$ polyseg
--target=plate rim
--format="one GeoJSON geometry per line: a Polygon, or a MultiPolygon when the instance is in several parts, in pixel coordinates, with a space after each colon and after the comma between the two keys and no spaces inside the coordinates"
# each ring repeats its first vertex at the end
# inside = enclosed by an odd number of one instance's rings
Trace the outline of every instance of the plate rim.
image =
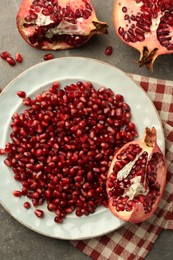
{"type": "MultiPolygon", "coordinates": [[[[62,57],[56,58],[52,60],[47,61],[43,61],[28,68],[21,73],[19,74],[11,81],[5,86],[0,94],[0,99],[4,93],[9,90],[9,89],[16,81],[22,77],[25,77],[25,74],[29,73],[36,68],[36,69],[40,69],[38,68],[44,66],[47,64],[51,63],[55,63],[60,60],[75,60],[75,61],[79,60],[79,59],[84,61],[86,60],[107,66],[110,66],[113,70],[117,70],[117,71],[125,76],[129,80],[138,87],[140,88],[140,89],[148,100],[152,106],[159,122],[161,127],[162,136],[164,137],[164,133],[162,123],[159,114],[152,101],[142,87],[125,72],[111,64],[107,63],[107,62],[92,58],[78,56],[72,57],[74,56],[70,56],[66,57],[62,57]]],[[[86,236],[78,238],[63,238],[44,233],[39,230],[36,230],[26,223],[20,220],[20,219],[13,215],[11,211],[6,206],[2,201],[0,197],[0,202],[3,207],[13,218],[26,227],[32,230],[33,231],[45,236],[54,238],[58,239],[73,240],[79,240],[93,238],[109,233],[118,229],[123,226],[126,222],[122,222],[117,228],[110,229],[104,233],[102,232],[97,235],[91,236],[86,236]]],[[[165,150],[165,142],[163,145],[163,149],[165,150]]]]}

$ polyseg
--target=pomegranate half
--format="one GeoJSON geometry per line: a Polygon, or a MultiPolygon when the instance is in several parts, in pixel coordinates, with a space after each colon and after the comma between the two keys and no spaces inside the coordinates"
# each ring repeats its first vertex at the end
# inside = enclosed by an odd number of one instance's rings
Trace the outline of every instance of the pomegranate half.
{"type": "Polygon", "coordinates": [[[116,0],[114,6],[113,16],[115,29],[117,33],[121,40],[130,46],[136,49],[140,52],[139,67],[146,65],[147,68],[152,71],[154,62],[157,57],[162,54],[169,54],[173,53],[173,0],[116,0]]]}
{"type": "Polygon", "coordinates": [[[125,221],[133,223],[139,223],[144,221],[151,217],[157,208],[164,190],[166,179],[166,165],[165,158],[156,141],[156,129],[154,128],[150,129],[146,127],[144,137],[140,140],[133,141],[126,144],[116,153],[111,163],[108,173],[106,185],[109,203],[109,207],[112,213],[119,218],[125,221]]]}
{"type": "Polygon", "coordinates": [[[107,27],[106,23],[101,22],[97,20],[96,14],[90,0],[27,0],[23,0],[21,4],[16,18],[17,22],[17,26],[20,33],[24,40],[30,45],[37,48],[49,50],[68,49],[78,47],[84,44],[95,34],[103,34],[107,33],[107,27]]]}

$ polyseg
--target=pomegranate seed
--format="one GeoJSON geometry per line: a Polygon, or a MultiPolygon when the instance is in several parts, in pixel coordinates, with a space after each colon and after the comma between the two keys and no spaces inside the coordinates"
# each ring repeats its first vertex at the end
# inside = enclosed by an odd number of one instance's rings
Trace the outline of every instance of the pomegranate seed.
{"type": "Polygon", "coordinates": [[[59,82],[54,82],[49,90],[50,92],[57,93],[57,90],[60,86],[59,82]]]}
{"type": "Polygon", "coordinates": [[[49,60],[54,59],[54,55],[50,53],[46,54],[45,54],[43,58],[44,58],[45,61],[49,60]]]}
{"type": "Polygon", "coordinates": [[[11,167],[11,162],[7,157],[4,161],[5,164],[9,167],[11,167]]]}
{"type": "Polygon", "coordinates": [[[24,202],[23,206],[27,209],[29,209],[31,206],[32,205],[28,202],[24,202]]]}
{"type": "Polygon", "coordinates": [[[21,54],[20,53],[16,53],[15,58],[16,62],[21,63],[22,63],[23,59],[21,54]]]}
{"type": "Polygon", "coordinates": [[[105,50],[105,55],[109,56],[110,55],[111,55],[113,50],[112,46],[107,46],[105,50]]]}
{"type": "MultiPolygon", "coordinates": [[[[29,190],[25,187],[23,187],[22,190],[22,195],[27,195],[28,191],[29,190]]],[[[21,181],[21,177],[19,176],[18,175],[18,179],[15,178],[15,179],[21,181]]]]}
{"type": "Polygon", "coordinates": [[[32,104],[31,98],[27,97],[26,96],[23,100],[23,104],[26,106],[31,106],[32,104]]]}
{"type": "Polygon", "coordinates": [[[63,221],[63,217],[58,217],[57,215],[54,219],[55,222],[58,223],[62,223],[63,221]]]}
{"type": "Polygon", "coordinates": [[[0,155],[2,155],[6,154],[6,151],[4,149],[0,149],[0,155]]]}
{"type": "Polygon", "coordinates": [[[26,97],[26,93],[23,91],[18,91],[17,94],[20,98],[25,98],[26,97]]]}
{"type": "Polygon", "coordinates": [[[77,216],[80,217],[82,216],[82,213],[81,208],[77,208],[75,213],[76,213],[77,216]]]}
{"type": "Polygon", "coordinates": [[[10,66],[15,66],[16,65],[16,61],[11,57],[7,57],[6,60],[10,66]]]}
{"type": "Polygon", "coordinates": [[[5,60],[9,57],[10,57],[10,53],[7,51],[5,51],[0,54],[1,58],[5,60]]]}
{"type": "Polygon", "coordinates": [[[21,191],[17,190],[16,189],[13,193],[14,196],[17,197],[21,197],[22,194],[21,191]]]}
{"type": "Polygon", "coordinates": [[[39,218],[43,218],[44,216],[44,211],[40,210],[41,209],[36,209],[34,212],[35,215],[39,218]]]}

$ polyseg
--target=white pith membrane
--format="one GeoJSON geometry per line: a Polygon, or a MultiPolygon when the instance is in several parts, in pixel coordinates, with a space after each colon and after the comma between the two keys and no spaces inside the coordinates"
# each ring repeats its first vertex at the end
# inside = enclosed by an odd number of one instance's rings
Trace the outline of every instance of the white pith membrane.
{"type": "MultiPolygon", "coordinates": [[[[126,197],[126,196],[130,197],[127,199],[130,200],[134,199],[134,197],[136,197],[141,194],[143,195],[147,195],[149,191],[149,189],[146,185],[146,176],[145,174],[145,179],[143,183],[142,181],[142,177],[140,176],[135,176],[134,178],[130,179],[130,186],[126,188],[124,188],[124,193],[122,196],[122,197],[126,197]]],[[[141,153],[137,155],[134,161],[131,161],[124,166],[118,173],[117,176],[117,180],[120,181],[124,180],[126,177],[127,179],[130,174],[131,170],[135,165],[138,160],[143,153],[143,150],[141,153]]],[[[145,171],[146,171],[147,166],[146,164],[145,171]]]]}
{"type": "MultiPolygon", "coordinates": [[[[76,34],[83,35],[88,35],[89,31],[86,30],[86,27],[84,30],[83,23],[85,23],[85,19],[81,17],[80,17],[76,19],[76,24],[71,23],[67,21],[63,20],[56,26],[54,28],[50,28],[46,33],[45,36],[48,38],[52,38],[54,34],[55,35],[60,35],[67,34],[72,35],[76,34]]],[[[50,16],[46,16],[41,13],[41,11],[44,9],[41,9],[39,13],[37,13],[38,16],[36,20],[35,21],[35,26],[44,26],[48,25],[52,23],[53,25],[53,21],[50,18],[50,16]]],[[[29,37],[31,33],[28,30],[28,35],[29,37]]]]}
{"type": "MultiPolygon", "coordinates": [[[[74,35],[86,35],[88,34],[82,27],[77,24],[72,24],[66,21],[61,21],[59,25],[53,28],[51,28],[47,31],[46,36],[48,38],[52,38],[54,34],[55,35],[61,35],[65,34],[74,35]]],[[[78,20],[80,19],[80,21],[85,19],[82,18],[78,18],[78,20]]]]}
{"type": "Polygon", "coordinates": [[[41,13],[41,11],[44,9],[41,9],[39,13],[37,13],[38,16],[36,20],[35,21],[36,25],[40,26],[43,25],[45,26],[48,25],[53,22],[50,18],[50,16],[46,16],[41,13]]]}

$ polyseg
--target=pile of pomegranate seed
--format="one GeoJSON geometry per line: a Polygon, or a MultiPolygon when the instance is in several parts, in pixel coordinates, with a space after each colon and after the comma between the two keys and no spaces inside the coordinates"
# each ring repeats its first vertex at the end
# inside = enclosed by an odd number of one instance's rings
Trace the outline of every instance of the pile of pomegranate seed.
{"type": "Polygon", "coordinates": [[[23,59],[21,54],[20,53],[16,53],[15,56],[15,58],[12,57],[8,51],[5,51],[1,53],[0,56],[3,60],[7,61],[10,66],[15,66],[17,61],[17,63],[22,63],[23,59]]]}
{"type": "MultiPolygon", "coordinates": [[[[41,205],[46,201],[48,210],[54,211],[56,215],[54,219],[56,223],[61,223],[66,215],[74,211],[77,216],[87,215],[94,212],[99,205],[107,205],[106,180],[108,168],[111,160],[116,150],[126,143],[133,140],[137,135],[135,124],[131,122],[131,113],[129,105],[125,102],[123,96],[119,94],[114,94],[112,90],[101,86],[97,91],[90,82],[78,82],[74,84],[68,85],[61,89],[58,82],[54,82],[50,88],[32,99],[26,96],[25,92],[21,91],[17,92],[23,103],[28,108],[20,114],[16,113],[12,116],[11,129],[11,142],[7,143],[4,149],[0,150],[2,156],[5,152],[8,156],[4,161],[7,166],[12,168],[14,175],[14,179],[22,183],[22,187],[21,191],[15,191],[13,195],[20,196],[26,196],[31,200],[34,207],[41,205]]],[[[36,215],[43,217],[43,214],[37,211],[36,215]]]]}

